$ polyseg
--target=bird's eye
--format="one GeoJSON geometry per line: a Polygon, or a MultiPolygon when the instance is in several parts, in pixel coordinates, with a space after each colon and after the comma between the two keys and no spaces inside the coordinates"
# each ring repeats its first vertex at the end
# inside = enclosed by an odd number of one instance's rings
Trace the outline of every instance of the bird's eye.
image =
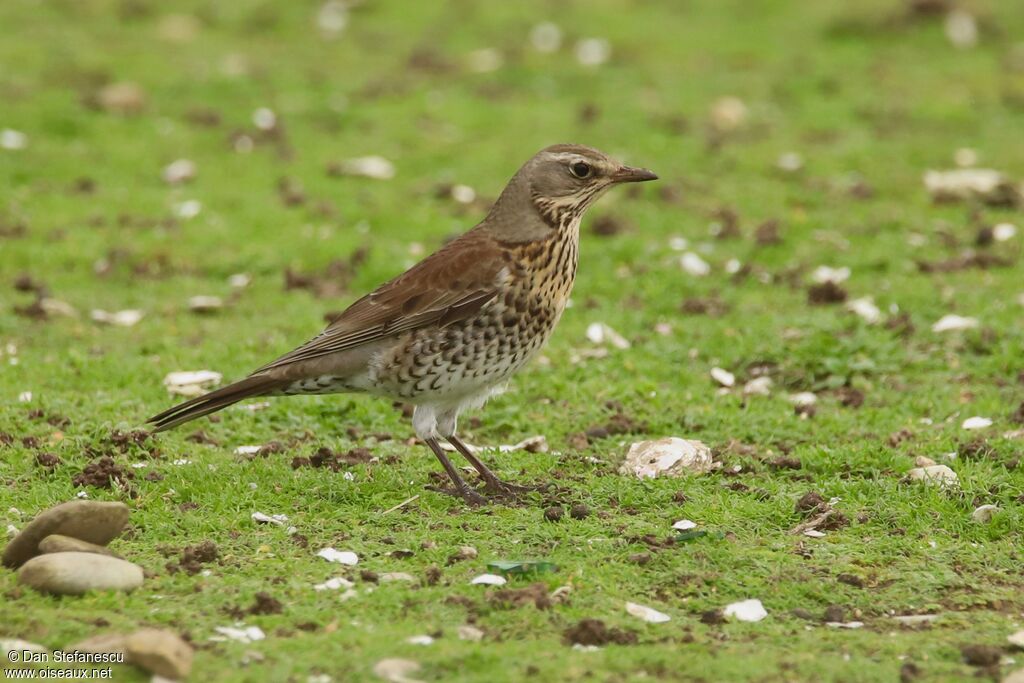
{"type": "Polygon", "coordinates": [[[592,169],[590,165],[584,162],[576,162],[570,165],[570,171],[576,178],[584,179],[590,176],[592,172],[592,169]]]}

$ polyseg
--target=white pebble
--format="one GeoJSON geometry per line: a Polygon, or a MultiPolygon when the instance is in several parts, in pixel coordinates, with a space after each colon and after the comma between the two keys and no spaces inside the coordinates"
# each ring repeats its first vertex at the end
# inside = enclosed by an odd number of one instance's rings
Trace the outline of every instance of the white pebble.
{"type": "Polygon", "coordinates": [[[1000,509],[997,505],[987,504],[978,507],[973,511],[971,517],[973,521],[980,523],[985,523],[990,521],[1000,509]]]}
{"type": "Polygon", "coordinates": [[[646,606],[631,602],[625,602],[625,610],[631,615],[639,618],[649,623],[663,623],[668,621],[672,618],[666,614],[646,606]]]}
{"type": "Polygon", "coordinates": [[[846,267],[841,267],[835,268],[825,265],[821,265],[814,270],[811,277],[815,283],[822,284],[829,282],[836,284],[840,284],[848,280],[851,274],[850,268],[846,267]]]}
{"type": "Polygon", "coordinates": [[[974,416],[964,420],[961,426],[966,430],[975,430],[988,428],[993,424],[992,420],[988,418],[979,416],[974,416]]]}
{"type": "Polygon", "coordinates": [[[11,151],[24,149],[28,143],[28,136],[19,131],[11,129],[3,129],[0,133],[0,148],[11,151]]]}
{"type": "Polygon", "coordinates": [[[274,129],[277,124],[277,117],[274,111],[265,107],[261,107],[254,111],[252,115],[252,122],[257,128],[263,131],[269,131],[274,129]]]}
{"type": "Polygon", "coordinates": [[[322,558],[330,562],[334,562],[350,566],[355,566],[358,562],[358,557],[355,552],[347,551],[339,551],[331,547],[327,547],[318,551],[317,556],[322,558]]]}
{"type": "Polygon", "coordinates": [[[693,252],[685,252],[680,259],[680,265],[684,271],[693,276],[701,277],[708,275],[711,271],[711,266],[697,254],[693,252]]]}
{"type": "Polygon", "coordinates": [[[749,622],[758,622],[769,615],[760,600],[756,599],[749,599],[742,601],[730,604],[725,607],[723,612],[725,616],[734,618],[740,621],[749,622]]]}
{"type": "Polygon", "coordinates": [[[577,60],[581,65],[588,66],[599,66],[608,61],[611,55],[611,46],[609,42],[602,38],[587,38],[579,41],[575,47],[575,55],[577,60]]]}
{"type": "Polygon", "coordinates": [[[501,586],[506,584],[507,580],[501,576],[493,574],[483,574],[475,577],[471,582],[472,585],[484,585],[501,586]]]}
{"type": "Polygon", "coordinates": [[[999,223],[992,228],[992,236],[995,241],[1000,242],[1004,242],[1010,240],[1017,234],[1017,229],[1015,225],[1010,223],[999,223]]]}
{"type": "Polygon", "coordinates": [[[954,314],[947,314],[932,325],[932,331],[937,333],[951,331],[958,331],[976,328],[980,325],[976,318],[962,316],[954,314]]]}
{"type": "Polygon", "coordinates": [[[562,39],[562,31],[559,26],[551,22],[543,22],[534,26],[531,30],[529,36],[530,43],[536,51],[543,53],[551,53],[556,51],[561,47],[562,39]]]}
{"type": "Polygon", "coordinates": [[[724,387],[733,387],[735,384],[735,378],[734,374],[719,367],[713,367],[710,371],[711,377],[719,384],[724,387]]]}
{"type": "Polygon", "coordinates": [[[197,170],[196,164],[192,161],[187,159],[179,159],[174,161],[164,168],[163,173],[163,179],[166,183],[174,185],[181,184],[189,181],[195,178],[197,170]]]}

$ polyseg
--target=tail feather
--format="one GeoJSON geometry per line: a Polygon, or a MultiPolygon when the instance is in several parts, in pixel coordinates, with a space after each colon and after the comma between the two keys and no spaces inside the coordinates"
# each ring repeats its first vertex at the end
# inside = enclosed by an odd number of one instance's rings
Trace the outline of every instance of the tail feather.
{"type": "Polygon", "coordinates": [[[155,425],[154,433],[166,430],[192,420],[215,412],[246,398],[267,394],[286,385],[288,381],[257,375],[253,375],[237,382],[182,403],[148,419],[147,422],[155,425]]]}

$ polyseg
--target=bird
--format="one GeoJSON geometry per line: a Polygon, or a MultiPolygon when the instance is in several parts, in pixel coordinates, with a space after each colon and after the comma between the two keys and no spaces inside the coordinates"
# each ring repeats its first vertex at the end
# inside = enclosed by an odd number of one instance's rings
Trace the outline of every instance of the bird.
{"type": "Polygon", "coordinates": [[[249,397],[347,393],[366,393],[413,405],[412,426],[417,437],[433,452],[450,479],[453,488],[434,488],[476,506],[490,501],[462,478],[439,443],[444,438],[477,471],[486,491],[494,498],[511,498],[535,488],[502,481],[457,435],[457,420],[463,411],[480,407],[545,345],[567,306],[577,271],[581,219],[586,211],[606,190],[621,184],[656,180],[658,176],[650,170],[624,165],[598,149],[576,144],[556,144],[540,150],[515,173],[482,221],[401,274],[351,304],[317,336],[238,381],[175,406],[148,419],[156,433],[212,413],[249,397]]]}

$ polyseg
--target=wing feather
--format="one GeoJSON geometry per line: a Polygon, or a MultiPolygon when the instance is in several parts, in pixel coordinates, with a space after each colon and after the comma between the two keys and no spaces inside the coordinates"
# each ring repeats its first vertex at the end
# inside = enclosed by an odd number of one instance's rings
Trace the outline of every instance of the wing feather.
{"type": "Polygon", "coordinates": [[[452,242],[408,271],[353,303],[320,334],[301,346],[259,369],[258,373],[344,351],[431,325],[445,326],[470,317],[497,296],[501,283],[509,272],[502,250],[472,231],[452,242]]]}

